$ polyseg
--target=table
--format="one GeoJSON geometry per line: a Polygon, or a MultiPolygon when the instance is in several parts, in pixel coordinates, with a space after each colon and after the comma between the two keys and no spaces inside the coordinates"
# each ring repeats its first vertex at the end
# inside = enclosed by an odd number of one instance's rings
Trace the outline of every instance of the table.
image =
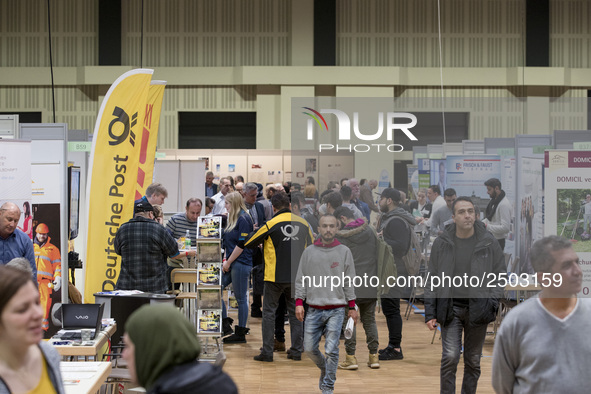
{"type": "Polygon", "coordinates": [[[81,346],[69,344],[70,345],[53,345],[53,339],[48,342],[54,346],[60,355],[64,357],[73,356],[83,356],[87,362],[89,357],[97,358],[99,349],[108,341],[115,332],[117,328],[117,324],[112,324],[101,331],[93,341],[95,343],[90,346],[81,346]]]}
{"type": "Polygon", "coordinates": [[[517,295],[516,300],[518,305],[520,302],[522,297],[521,297],[520,293],[524,293],[530,291],[541,291],[542,287],[540,283],[537,283],[537,287],[535,283],[529,283],[525,285],[518,283],[510,284],[505,287],[505,292],[512,291],[516,291],[517,295]]]}
{"type": "Polygon", "coordinates": [[[110,373],[112,367],[110,362],[62,362],[60,365],[62,376],[64,380],[64,386],[66,394],[89,394],[98,392],[101,386],[106,380],[110,373]]]}
{"type": "Polygon", "coordinates": [[[119,294],[116,292],[111,292],[107,293],[94,293],[96,303],[104,303],[104,309],[103,318],[113,318],[120,327],[111,335],[113,345],[119,345],[123,337],[125,324],[129,316],[136,310],[146,304],[153,304],[164,303],[174,305],[176,296],[165,294],[144,293],[130,294],[119,294]]]}

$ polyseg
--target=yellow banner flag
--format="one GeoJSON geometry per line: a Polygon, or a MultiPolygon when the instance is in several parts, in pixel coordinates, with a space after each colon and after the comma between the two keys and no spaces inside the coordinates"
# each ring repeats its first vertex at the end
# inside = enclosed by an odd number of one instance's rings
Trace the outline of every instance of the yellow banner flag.
{"type": "Polygon", "coordinates": [[[120,257],[115,253],[113,245],[115,235],[120,225],[133,217],[133,207],[140,151],[142,122],[153,70],[143,69],[136,69],[123,74],[113,84],[107,93],[100,108],[95,126],[89,168],[90,178],[87,189],[87,206],[88,224],[86,256],[86,270],[84,298],[86,302],[93,302],[93,293],[113,290],[119,275],[121,264],[120,257]]]}
{"type": "Polygon", "coordinates": [[[152,183],[154,164],[158,135],[158,130],[163,98],[166,81],[152,81],[150,87],[143,122],[139,163],[135,196],[135,200],[142,198],[145,193],[146,188],[152,183]]]}

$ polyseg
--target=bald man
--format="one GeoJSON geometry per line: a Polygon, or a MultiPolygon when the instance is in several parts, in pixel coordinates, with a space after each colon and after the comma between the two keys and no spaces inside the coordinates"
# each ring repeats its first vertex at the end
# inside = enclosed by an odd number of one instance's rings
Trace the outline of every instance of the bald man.
{"type": "Polygon", "coordinates": [[[33,245],[30,238],[24,232],[17,228],[18,223],[21,215],[21,211],[17,205],[11,202],[6,202],[0,208],[0,265],[4,265],[14,258],[19,257],[24,257],[30,262],[32,270],[32,275],[36,280],[37,274],[33,245]]]}

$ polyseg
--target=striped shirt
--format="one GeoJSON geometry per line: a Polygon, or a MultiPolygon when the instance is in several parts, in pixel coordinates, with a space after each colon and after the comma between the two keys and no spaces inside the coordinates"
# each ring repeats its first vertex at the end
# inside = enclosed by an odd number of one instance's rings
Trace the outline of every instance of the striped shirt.
{"type": "Polygon", "coordinates": [[[189,230],[191,241],[191,245],[196,247],[197,226],[197,222],[192,222],[188,220],[185,213],[177,213],[170,218],[167,223],[166,227],[174,238],[177,239],[186,235],[186,231],[189,230]]]}

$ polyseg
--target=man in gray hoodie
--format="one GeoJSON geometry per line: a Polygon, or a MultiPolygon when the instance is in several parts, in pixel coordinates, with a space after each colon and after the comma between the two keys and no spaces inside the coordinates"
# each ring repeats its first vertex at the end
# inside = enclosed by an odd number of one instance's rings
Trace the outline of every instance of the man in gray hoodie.
{"type": "Polygon", "coordinates": [[[304,350],[321,370],[319,386],[323,393],[333,393],[339,356],[339,340],[346,309],[348,307],[348,316],[357,321],[357,312],[355,308],[355,294],[353,286],[353,279],[355,275],[354,261],[350,250],[335,239],[338,228],[337,219],[332,215],[325,215],[319,219],[319,228],[320,238],[311,246],[305,249],[300,260],[296,281],[296,317],[303,322],[305,313],[303,305],[304,299],[309,307],[306,317],[304,333],[304,350]],[[321,353],[318,347],[323,333],[326,339],[325,356],[321,353]]]}

